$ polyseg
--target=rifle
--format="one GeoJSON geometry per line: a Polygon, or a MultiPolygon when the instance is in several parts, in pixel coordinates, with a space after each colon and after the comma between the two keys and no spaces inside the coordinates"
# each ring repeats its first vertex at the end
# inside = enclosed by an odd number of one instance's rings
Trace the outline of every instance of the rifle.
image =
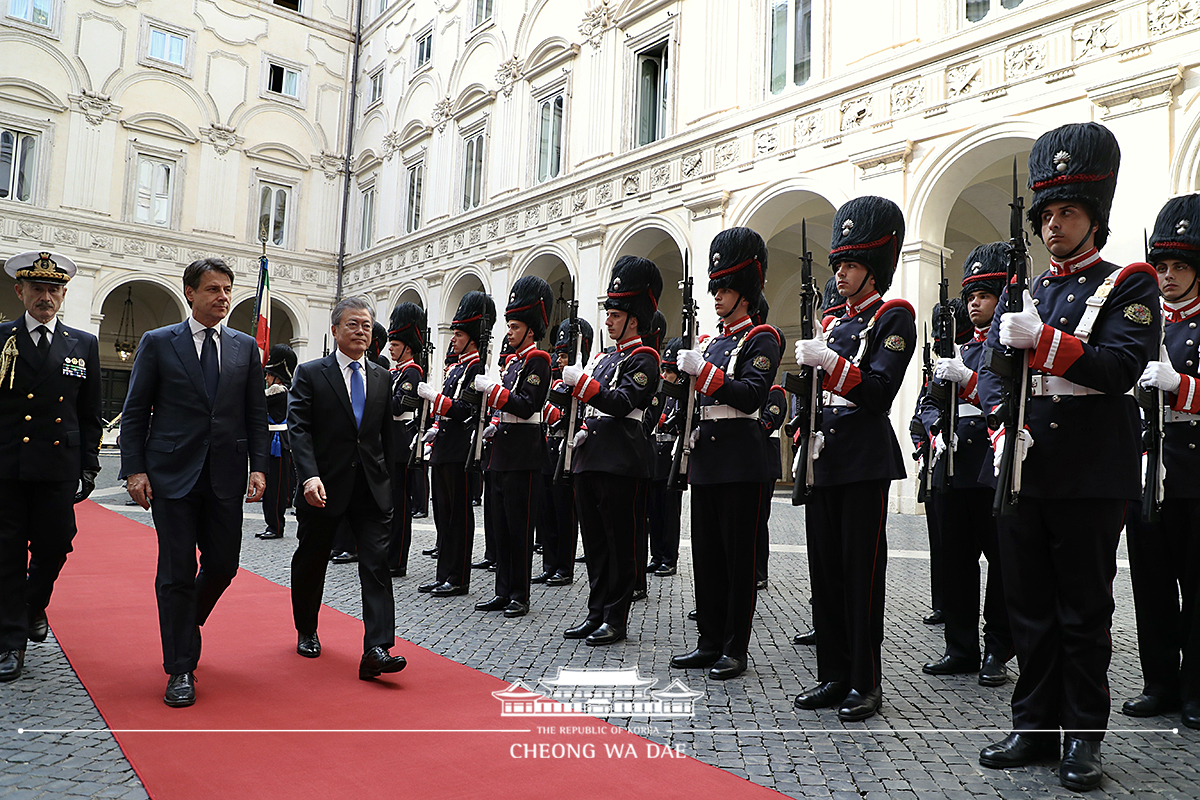
{"type": "MultiPolygon", "coordinates": [[[[676,384],[664,384],[663,391],[679,400],[684,414],[673,454],[671,471],[668,478],[668,489],[686,492],[691,450],[691,437],[694,425],[695,401],[694,376],[684,373],[682,381],[676,384]]],[[[693,279],[690,273],[688,254],[685,250],[683,262],[683,278],[679,284],[682,294],[681,331],[681,349],[695,349],[695,333],[698,309],[693,296],[693,279]]]]}
{"type": "MultiPolygon", "coordinates": [[[[928,386],[930,395],[938,407],[938,415],[930,431],[934,436],[944,434],[946,462],[942,471],[938,488],[950,489],[954,473],[954,460],[953,439],[956,433],[957,417],[958,384],[930,382],[928,386]]],[[[949,303],[948,290],[948,281],[945,276],[943,255],[941,262],[941,279],[939,287],[939,304],[934,320],[934,342],[933,349],[938,358],[953,358],[955,354],[956,324],[954,312],[949,303]]]]}
{"type": "MultiPolygon", "coordinates": [[[[793,476],[792,506],[804,505],[810,497],[815,480],[813,447],[818,431],[822,398],[818,368],[810,366],[802,366],[798,375],[784,373],[783,385],[797,400],[796,428],[799,434],[797,445],[799,470],[793,476]]],[[[807,247],[806,220],[802,220],[802,236],[800,306],[800,334],[803,339],[813,339],[816,335],[817,321],[820,314],[821,294],[812,276],[812,254],[807,247]]]]}
{"type": "MultiPolygon", "coordinates": [[[[421,398],[419,405],[418,423],[413,443],[411,447],[407,467],[411,469],[423,469],[425,465],[423,437],[431,425],[430,402],[421,398]]],[[[434,348],[431,338],[431,329],[427,326],[424,332],[424,343],[419,353],[413,353],[424,375],[428,376],[434,348]]],[[[402,408],[415,410],[417,403],[413,398],[406,396],[402,400],[402,408]]]]}
{"type": "MultiPolygon", "coordinates": [[[[572,472],[574,440],[579,417],[579,401],[573,392],[556,394],[556,400],[567,407],[567,413],[564,440],[559,450],[559,456],[553,480],[555,484],[563,485],[570,482],[572,472]]],[[[582,356],[582,342],[578,315],[579,303],[577,297],[570,302],[568,330],[568,365],[578,365],[582,356]]]]}
{"type": "MultiPolygon", "coordinates": [[[[912,455],[913,459],[920,465],[918,477],[917,501],[923,503],[927,501],[930,485],[930,443],[923,424],[920,419],[915,416],[910,422],[910,436],[916,436],[920,443],[912,455]]],[[[931,347],[926,324],[923,328],[923,346],[922,363],[923,385],[927,390],[931,389],[931,384],[933,376],[931,356],[931,347]]]]}
{"type": "MultiPolygon", "coordinates": [[[[461,390],[460,397],[470,403],[474,404],[476,409],[471,422],[474,429],[467,461],[465,467],[468,472],[481,472],[484,441],[483,434],[488,423],[487,406],[487,398],[472,385],[461,390]]],[[[494,321],[486,309],[482,315],[480,336],[478,345],[479,361],[486,372],[494,321]]]]}
{"type": "MultiPolygon", "coordinates": [[[[1002,353],[991,348],[985,355],[986,368],[1000,378],[1001,390],[1000,404],[987,418],[989,428],[996,431],[1002,424],[1006,431],[993,508],[994,516],[1013,515],[1022,486],[1022,459],[1017,456],[1017,442],[1024,429],[1029,382],[1028,351],[1006,347],[1002,353]]],[[[1018,192],[1016,159],[1014,158],[1012,200],[1010,204],[1010,250],[1006,274],[1007,296],[1006,311],[1019,312],[1023,310],[1023,296],[1028,288],[1028,253],[1022,225],[1024,199],[1018,192]]]]}
{"type": "MultiPolygon", "coordinates": [[[[1165,407],[1163,390],[1155,388],[1148,389],[1135,384],[1135,396],[1144,413],[1146,424],[1145,438],[1146,450],[1146,460],[1144,486],[1142,498],[1142,519],[1148,522],[1157,522],[1161,518],[1159,513],[1164,494],[1165,466],[1163,458],[1163,440],[1165,433],[1165,407]]],[[[1159,340],[1160,360],[1170,362],[1164,344],[1165,322],[1160,319],[1159,340]]],[[[1144,232],[1146,259],[1149,263],[1149,250],[1148,239],[1144,232]]]]}

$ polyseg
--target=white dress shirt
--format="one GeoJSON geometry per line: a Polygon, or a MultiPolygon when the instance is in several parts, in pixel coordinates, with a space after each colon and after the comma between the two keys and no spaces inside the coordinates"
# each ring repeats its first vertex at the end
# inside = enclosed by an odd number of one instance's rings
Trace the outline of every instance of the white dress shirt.
{"type": "MultiPolygon", "coordinates": [[[[204,331],[209,330],[205,326],[193,317],[188,317],[189,326],[192,333],[198,358],[202,358],[202,347],[206,337],[204,331]]],[[[218,371],[220,370],[221,352],[221,334],[222,326],[220,322],[212,328],[215,332],[214,339],[217,355],[218,371]]]]}
{"type": "MultiPolygon", "coordinates": [[[[348,399],[352,397],[351,390],[351,379],[353,371],[349,365],[355,361],[338,349],[336,352],[336,358],[344,380],[348,399]]],[[[357,360],[360,365],[361,378],[363,382],[364,400],[366,392],[366,377],[367,369],[365,355],[357,360]]]]}
{"type": "Polygon", "coordinates": [[[40,345],[41,334],[36,333],[35,329],[39,326],[44,324],[48,330],[51,344],[53,341],[53,336],[56,331],[57,317],[52,317],[50,321],[46,323],[41,323],[31,316],[27,310],[24,316],[27,331],[33,340],[35,346],[40,345]]]}

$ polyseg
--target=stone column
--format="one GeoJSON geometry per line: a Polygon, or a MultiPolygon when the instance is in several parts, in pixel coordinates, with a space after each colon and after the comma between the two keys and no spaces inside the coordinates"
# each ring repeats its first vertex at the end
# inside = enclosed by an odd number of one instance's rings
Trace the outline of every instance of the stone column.
{"type": "Polygon", "coordinates": [[[576,296],[580,302],[579,316],[589,321],[594,330],[593,353],[604,347],[604,327],[603,322],[605,315],[603,305],[607,297],[607,283],[603,268],[604,243],[607,227],[602,224],[573,233],[577,246],[576,287],[576,296]]]}
{"type": "Polygon", "coordinates": [[[713,303],[707,291],[708,275],[708,254],[712,240],[725,226],[724,215],[731,195],[728,191],[718,189],[685,199],[682,204],[690,213],[691,230],[690,235],[689,269],[693,282],[693,298],[698,307],[697,334],[712,334],[717,330],[718,320],[713,303]]]}

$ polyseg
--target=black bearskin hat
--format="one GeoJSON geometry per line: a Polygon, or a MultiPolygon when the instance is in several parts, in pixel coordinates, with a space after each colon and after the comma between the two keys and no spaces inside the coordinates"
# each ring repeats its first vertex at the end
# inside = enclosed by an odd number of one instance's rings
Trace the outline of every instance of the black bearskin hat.
{"type": "Polygon", "coordinates": [[[662,346],[666,333],[667,325],[667,321],[662,312],[656,310],[653,316],[649,332],[643,335],[643,343],[648,347],[661,352],[662,346]]]}
{"type": "Polygon", "coordinates": [[[866,266],[875,280],[876,290],[882,295],[888,290],[893,278],[905,232],[905,225],[901,209],[892,201],[878,196],[865,196],[851,199],[835,212],[830,253],[830,266],[836,271],[837,265],[843,261],[854,261],[866,266]]]}
{"type": "Polygon", "coordinates": [[[1147,260],[1152,263],[1175,258],[1189,264],[1195,269],[1200,269],[1200,193],[1169,199],[1159,213],[1150,239],[1147,260]]]}
{"type": "Polygon", "coordinates": [[[656,265],[648,259],[630,255],[620,257],[615,265],[607,291],[607,299],[604,304],[604,309],[624,311],[637,319],[639,331],[649,331],[654,313],[657,309],[663,286],[661,274],[656,265]]]}
{"type": "Polygon", "coordinates": [[[765,296],[761,296],[755,308],[752,308],[750,316],[754,325],[761,325],[766,323],[769,315],[769,304],[765,296]]]}
{"type": "Polygon", "coordinates": [[[1120,150],[1115,136],[1105,126],[1092,122],[1065,125],[1041,135],[1032,147],[1028,163],[1028,186],[1033,192],[1028,218],[1036,234],[1041,238],[1041,213],[1049,203],[1070,200],[1080,202],[1089,209],[1093,220],[1098,226],[1095,236],[1096,248],[1103,248],[1109,233],[1108,219],[1115,190],[1120,161],[1120,150]]]}
{"type": "MultiPolygon", "coordinates": [[[[593,330],[591,324],[581,317],[578,320],[580,339],[581,366],[589,361],[591,348],[593,340],[593,330]]],[[[570,356],[574,354],[570,352],[570,318],[566,318],[559,324],[555,338],[554,349],[555,353],[566,353],[570,356]]]]}
{"type": "Polygon", "coordinates": [[[264,368],[265,372],[278,378],[285,384],[290,385],[296,368],[298,364],[298,358],[294,351],[289,345],[280,343],[272,346],[268,354],[267,362],[264,368]]]}
{"type": "Polygon", "coordinates": [[[963,275],[961,285],[961,298],[966,301],[971,292],[982,290],[999,297],[1005,285],[1011,248],[1009,242],[995,242],[980,245],[972,250],[963,265],[963,275]]]}
{"type": "Polygon", "coordinates": [[[828,312],[832,308],[844,305],[845,300],[837,290],[837,283],[836,276],[831,276],[826,283],[823,290],[821,307],[822,313],[828,312]]]}
{"type": "Polygon", "coordinates": [[[490,330],[496,319],[496,310],[495,305],[491,297],[482,291],[473,291],[466,294],[461,300],[450,325],[451,330],[460,330],[466,333],[477,345],[484,329],[490,330]]]}
{"type": "Polygon", "coordinates": [[[708,293],[713,294],[722,287],[737,292],[747,299],[749,309],[752,314],[762,294],[767,272],[767,247],[761,236],[750,228],[736,227],[719,232],[710,243],[708,270],[708,293]]]}
{"type": "Polygon", "coordinates": [[[410,348],[414,356],[420,353],[424,345],[424,329],[426,325],[426,313],[421,307],[411,302],[405,302],[397,305],[391,315],[387,337],[389,341],[398,341],[410,348]]]}
{"type": "Polygon", "coordinates": [[[455,352],[452,340],[448,345],[448,348],[444,360],[444,365],[447,366],[455,364],[458,361],[459,357],[455,352]]]}
{"type": "Polygon", "coordinates": [[[546,281],[537,276],[524,276],[512,286],[505,314],[506,321],[516,320],[525,324],[532,330],[534,340],[541,340],[545,335],[549,322],[549,318],[554,302],[552,289],[546,281]]]}
{"type": "Polygon", "coordinates": [[[388,330],[377,320],[373,322],[371,341],[367,352],[371,359],[377,363],[379,358],[388,339],[388,330]]]}
{"type": "Polygon", "coordinates": [[[974,332],[974,327],[970,319],[966,302],[960,297],[950,297],[948,302],[955,316],[956,344],[963,344],[973,338],[974,332]]]}
{"type": "Polygon", "coordinates": [[[664,368],[668,368],[678,372],[677,362],[678,356],[678,352],[683,346],[682,338],[675,337],[668,340],[665,345],[663,350],[661,363],[664,368]]]}

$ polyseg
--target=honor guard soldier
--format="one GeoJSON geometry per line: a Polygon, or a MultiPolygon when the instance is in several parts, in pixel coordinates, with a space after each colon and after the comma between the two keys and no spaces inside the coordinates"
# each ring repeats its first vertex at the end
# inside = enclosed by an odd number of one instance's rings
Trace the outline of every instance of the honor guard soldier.
{"type": "Polygon", "coordinates": [[[1156,270],[1163,299],[1165,356],[1148,364],[1138,382],[1144,387],[1164,392],[1162,449],[1166,468],[1159,520],[1150,523],[1131,512],[1127,517],[1127,537],[1143,683],[1142,694],[1122,704],[1126,715],[1144,717],[1174,712],[1182,706],[1182,723],[1193,729],[1200,728],[1200,490],[1195,477],[1200,474],[1200,386],[1197,368],[1200,314],[1197,272],[1200,268],[1200,195],[1194,194],[1169,200],[1160,212],[1150,242],[1148,258],[1156,270]]]}
{"type": "MultiPolygon", "coordinates": [[[[678,398],[660,392],[661,403],[653,438],[655,452],[648,498],[648,511],[650,558],[646,571],[661,578],[677,574],[677,568],[681,523],[682,491],[667,487],[676,439],[679,434],[681,417],[686,412],[680,409],[678,398]]],[[[662,383],[678,383],[681,379],[677,363],[677,355],[683,341],[677,337],[668,340],[664,348],[661,365],[662,383]]]]}
{"type": "Polygon", "coordinates": [[[625,639],[629,610],[636,582],[637,480],[648,478],[652,452],[642,419],[657,389],[660,354],[642,344],[641,334],[649,330],[662,288],[662,277],[655,263],[636,256],[623,256],[616,262],[607,292],[605,327],[616,348],[591,360],[586,371],[575,364],[564,368],[563,379],[576,398],[586,405],[584,426],[575,434],[572,470],[577,510],[589,575],[588,615],[582,623],[563,632],[567,639],[584,638],[588,645],[608,645],[625,639]]]}
{"type": "Polygon", "coordinates": [[[681,349],[678,353],[679,369],[694,377],[700,421],[693,429],[688,481],[694,488],[691,499],[694,576],[699,636],[695,650],[670,659],[675,668],[708,668],[709,677],[718,680],[733,679],[745,671],[755,601],[756,545],[770,499],[766,486],[771,477],[768,440],[759,420],[780,361],[781,341],[774,327],[754,325],[749,314],[760,302],[767,268],[767,248],[761,236],[749,228],[739,227],[719,232],[711,242],[708,261],[708,288],[723,329],[699,350],[681,349]]]}
{"type": "Polygon", "coordinates": [[[485,396],[488,407],[495,410],[497,421],[490,437],[491,449],[488,469],[490,476],[488,504],[494,530],[497,561],[495,597],[475,605],[476,611],[502,611],[506,618],[524,617],[529,611],[532,552],[536,510],[543,502],[540,470],[546,457],[546,445],[542,427],[542,411],[550,386],[551,367],[549,354],[537,348],[537,342],[544,337],[555,298],[547,281],[535,276],[526,276],[514,283],[506,310],[507,340],[512,349],[499,381],[482,374],[474,379],[474,388],[485,396]]]}
{"type": "Polygon", "coordinates": [[[388,553],[389,570],[393,577],[406,577],[412,534],[411,477],[408,465],[413,447],[422,446],[417,442],[421,402],[416,388],[424,379],[424,372],[417,360],[425,351],[427,319],[424,309],[414,303],[406,302],[397,305],[391,314],[387,334],[389,354],[395,365],[393,372],[393,406],[392,486],[394,507],[388,553]]]}
{"type": "MultiPolygon", "coordinates": [[[[1141,438],[1137,403],[1127,394],[1158,349],[1159,301],[1155,271],[1145,263],[1122,268],[1102,260],[1100,252],[1109,234],[1109,214],[1121,156],[1114,134],[1097,123],[1065,125],[1038,138],[1029,157],[1029,185],[1034,195],[1027,216],[1051,255],[1051,268],[1029,284],[1019,312],[1009,312],[1009,286],[1001,297],[985,344],[996,351],[1006,347],[1028,359],[1030,377],[1023,430],[994,432],[997,472],[1004,452],[1004,436],[1018,436],[1010,452],[1023,461],[1019,496],[1000,497],[1014,511],[999,517],[999,540],[1011,629],[1021,671],[1011,699],[1013,733],[981,751],[980,764],[992,768],[1014,767],[1059,754],[1058,729],[1064,730],[1059,779],[1070,790],[1088,790],[1102,782],[1100,745],[1110,712],[1107,672],[1111,657],[1112,584],[1116,571],[1116,552],[1129,501],[1141,500],[1141,438]]],[[[987,368],[980,374],[979,391],[985,409],[999,405],[1001,380],[987,368]]]]}
{"type": "MultiPolygon", "coordinates": [[[[768,461],[771,477],[766,484],[767,496],[772,497],[778,480],[782,477],[781,444],[782,429],[787,415],[787,395],[780,385],[772,385],[760,415],[764,434],[768,437],[768,461]]],[[[769,536],[769,522],[772,504],[767,503],[756,547],[756,589],[761,590],[766,588],[768,584],[769,536]]],[[[767,324],[769,305],[766,298],[762,297],[752,318],[755,326],[767,324]]],[[[780,339],[781,353],[787,345],[781,329],[774,327],[780,339]]]]}
{"type": "Polygon", "coordinates": [[[100,366],[96,336],[67,326],[56,318],[77,265],[56,253],[32,251],[15,255],[5,262],[5,272],[16,280],[15,291],[26,311],[19,319],[0,324],[0,509],[0,675],[0,683],[17,679],[22,672],[27,641],[43,642],[49,633],[46,613],[55,581],[69,556],[76,531],[74,504],[83,501],[92,492],[100,467],[98,455],[102,432],[100,366]]]}
{"type": "Polygon", "coordinates": [[[458,360],[448,371],[441,392],[426,382],[418,383],[417,394],[431,404],[430,411],[438,416],[437,426],[424,436],[432,445],[430,457],[434,517],[438,535],[437,571],[435,580],[421,585],[418,590],[439,597],[467,594],[470,580],[470,561],[474,535],[474,516],[466,467],[473,434],[472,421],[477,408],[462,398],[463,391],[471,387],[475,377],[484,371],[477,346],[482,333],[495,319],[495,306],[490,296],[480,291],[472,291],[462,299],[451,323],[452,345],[458,360]]]}
{"type": "MultiPolygon", "coordinates": [[[[1010,248],[1005,242],[981,245],[973,250],[964,263],[961,290],[970,324],[955,327],[971,336],[952,358],[939,358],[932,369],[934,382],[957,386],[956,427],[953,437],[940,430],[932,439],[932,498],[937,502],[942,522],[941,609],[944,615],[945,652],[942,658],[924,665],[924,674],[943,675],[977,672],[980,685],[999,686],[1008,680],[1005,664],[1013,654],[992,505],[995,489],[982,479],[992,474],[992,452],[977,389],[978,375],[984,363],[984,343],[1005,280],[1010,248]],[[979,555],[987,556],[988,571],[983,610],[983,658],[981,663],[978,632],[980,585],[979,555]],[[946,474],[953,458],[953,476],[946,474]]],[[[921,408],[927,429],[937,427],[938,403],[926,392],[921,408]]]]}
{"type": "Polygon", "coordinates": [[[836,706],[840,720],[860,721],[876,714],[882,702],[881,653],[887,548],[886,531],[887,495],[891,481],[905,477],[904,460],[888,414],[916,345],[914,310],[904,300],[883,300],[892,280],[905,230],[901,209],[885,197],[865,196],[848,201],[835,213],[830,258],[839,293],[846,301],[844,317],[825,317],[822,336],[795,343],[796,362],[823,369],[825,395],[816,440],[815,484],[805,513],[817,646],[819,684],[796,697],[795,705],[806,710],[836,706]]]}
{"type": "Polygon", "coordinates": [[[293,498],[296,483],[287,424],[287,405],[292,378],[298,363],[298,358],[290,346],[281,343],[272,346],[264,367],[266,403],[270,441],[270,457],[267,463],[266,484],[262,500],[265,530],[255,536],[261,539],[279,539],[284,537],[285,513],[293,498]]]}

